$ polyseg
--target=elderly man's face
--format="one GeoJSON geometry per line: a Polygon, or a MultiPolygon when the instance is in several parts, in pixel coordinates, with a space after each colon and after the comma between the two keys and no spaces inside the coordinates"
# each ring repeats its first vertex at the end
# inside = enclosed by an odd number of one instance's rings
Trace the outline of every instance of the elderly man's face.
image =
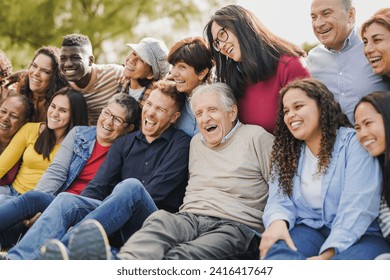
{"type": "Polygon", "coordinates": [[[346,11],[341,2],[341,0],[312,0],[311,10],[312,26],[314,34],[323,45],[334,50],[340,50],[343,46],[344,42],[350,33],[355,23],[355,11],[353,7],[348,11],[346,11]]]}
{"type": "Polygon", "coordinates": [[[231,111],[227,111],[226,107],[223,103],[220,97],[217,93],[210,92],[196,97],[193,104],[194,112],[198,125],[199,129],[201,133],[204,137],[209,147],[213,147],[219,145],[224,137],[228,134],[233,127],[233,123],[237,116],[237,107],[235,104],[232,108],[231,111]]]}

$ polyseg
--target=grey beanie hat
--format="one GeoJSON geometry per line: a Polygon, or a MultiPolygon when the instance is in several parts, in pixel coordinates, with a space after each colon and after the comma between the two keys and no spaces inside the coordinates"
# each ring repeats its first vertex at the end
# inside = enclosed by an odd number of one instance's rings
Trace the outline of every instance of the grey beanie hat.
{"type": "Polygon", "coordinates": [[[163,78],[170,70],[170,65],[168,61],[167,62],[168,49],[165,44],[165,43],[160,40],[153,38],[147,37],[149,38],[144,38],[137,44],[127,44],[127,46],[131,47],[137,54],[141,59],[152,67],[153,74],[154,76],[154,80],[159,80],[163,78]]]}

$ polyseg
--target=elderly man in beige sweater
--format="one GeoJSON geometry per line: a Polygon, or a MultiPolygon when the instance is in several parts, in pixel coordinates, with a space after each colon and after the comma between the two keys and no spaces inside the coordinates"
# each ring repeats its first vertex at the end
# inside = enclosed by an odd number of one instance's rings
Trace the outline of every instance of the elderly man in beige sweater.
{"type": "Polygon", "coordinates": [[[263,230],[262,215],[268,196],[268,183],[271,151],[274,137],[259,126],[241,124],[237,118],[238,108],[231,88],[222,82],[197,87],[191,98],[191,106],[201,132],[194,136],[190,144],[189,179],[183,203],[178,212],[173,214],[162,210],[152,213],[144,223],[142,228],[132,235],[115,256],[111,256],[106,237],[100,225],[95,221],[86,222],[72,237],[75,248],[83,255],[82,259],[89,259],[88,252],[92,258],[133,259],[208,259],[258,258],[258,239],[263,230]],[[94,242],[94,246],[87,245],[94,242]]]}

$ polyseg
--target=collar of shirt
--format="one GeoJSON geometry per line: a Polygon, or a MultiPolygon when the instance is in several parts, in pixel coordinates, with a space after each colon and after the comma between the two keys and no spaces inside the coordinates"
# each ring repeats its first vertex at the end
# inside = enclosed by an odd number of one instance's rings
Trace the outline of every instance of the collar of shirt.
{"type": "Polygon", "coordinates": [[[355,40],[359,40],[358,30],[356,28],[352,28],[351,32],[345,40],[342,48],[339,50],[338,51],[336,50],[331,49],[325,46],[326,49],[332,52],[336,53],[345,51],[351,46],[354,44],[355,40]]]}
{"type": "MultiPolygon", "coordinates": [[[[236,120],[236,123],[229,133],[224,137],[222,139],[220,143],[220,145],[224,143],[231,138],[234,133],[238,128],[241,124],[239,120],[236,120]]],[[[205,139],[202,134],[202,138],[201,138],[203,143],[207,144],[207,143],[206,139],[205,139]]]]}
{"type": "MultiPolygon", "coordinates": [[[[170,141],[172,138],[175,130],[171,125],[169,128],[164,131],[162,135],[161,135],[155,140],[153,142],[159,139],[165,139],[166,141],[170,141]]],[[[136,136],[139,140],[145,141],[147,142],[145,135],[142,133],[142,129],[139,129],[136,136]]],[[[151,144],[150,142],[149,144],[151,144]]]]}

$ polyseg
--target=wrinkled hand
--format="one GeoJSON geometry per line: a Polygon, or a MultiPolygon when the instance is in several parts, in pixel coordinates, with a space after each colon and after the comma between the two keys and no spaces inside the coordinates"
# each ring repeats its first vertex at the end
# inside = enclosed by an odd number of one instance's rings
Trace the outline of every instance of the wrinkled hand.
{"type": "Polygon", "coordinates": [[[286,222],[283,220],[277,220],[273,222],[272,222],[270,226],[266,229],[262,235],[260,245],[259,247],[261,260],[262,259],[266,256],[266,255],[273,244],[279,240],[284,240],[286,243],[292,250],[297,251],[297,249],[294,244],[289,233],[289,231],[286,222]]]}
{"type": "Polygon", "coordinates": [[[24,226],[28,227],[29,228],[35,223],[42,213],[40,212],[38,212],[35,216],[29,219],[24,220],[23,222],[24,226]]]}

